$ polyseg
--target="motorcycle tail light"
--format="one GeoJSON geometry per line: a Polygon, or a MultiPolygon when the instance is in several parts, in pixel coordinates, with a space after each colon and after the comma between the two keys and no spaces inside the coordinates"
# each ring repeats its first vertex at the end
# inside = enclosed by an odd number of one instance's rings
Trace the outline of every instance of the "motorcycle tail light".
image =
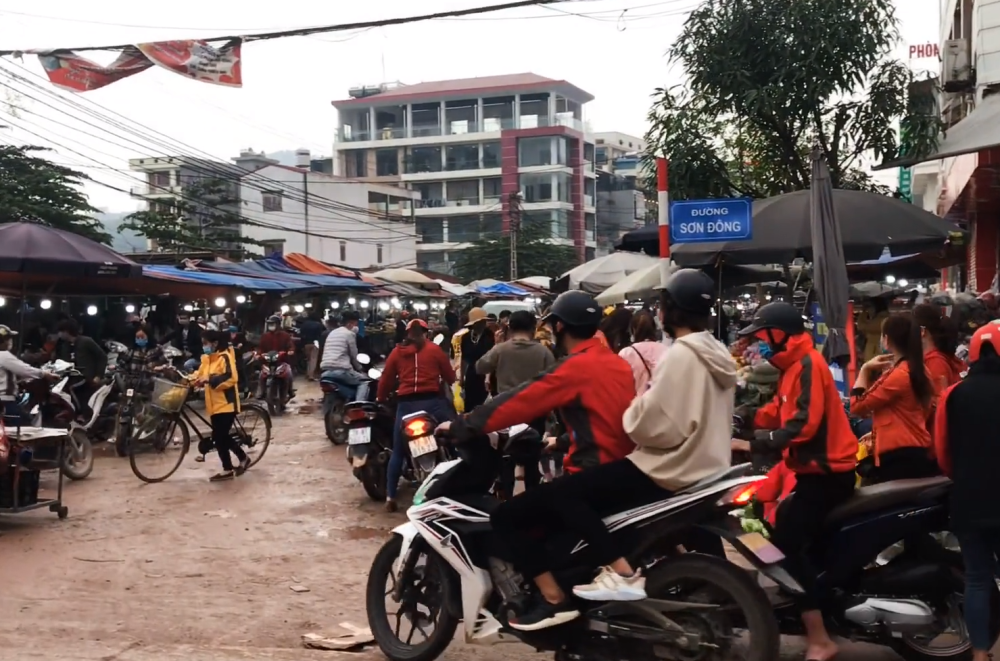
{"type": "Polygon", "coordinates": [[[369,418],[369,414],[361,408],[347,410],[344,415],[344,419],[348,424],[365,420],[369,418]]]}
{"type": "Polygon", "coordinates": [[[332,384],[324,382],[321,382],[320,385],[322,392],[332,392],[336,391],[336,387],[332,384]]]}
{"type": "Polygon", "coordinates": [[[754,495],[759,488],[759,483],[755,482],[750,484],[741,486],[734,489],[722,500],[722,504],[727,504],[735,506],[742,507],[750,503],[754,495]]]}
{"type": "Polygon", "coordinates": [[[417,418],[407,422],[405,429],[408,436],[412,438],[420,437],[429,435],[432,431],[431,426],[429,421],[423,418],[417,418]]]}

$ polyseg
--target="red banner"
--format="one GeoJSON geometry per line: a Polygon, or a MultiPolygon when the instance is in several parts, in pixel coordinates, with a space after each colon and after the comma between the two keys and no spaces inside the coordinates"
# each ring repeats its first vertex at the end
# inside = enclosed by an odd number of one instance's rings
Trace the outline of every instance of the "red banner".
{"type": "Polygon", "coordinates": [[[115,61],[104,67],[71,51],[61,50],[40,52],[36,53],[49,79],[54,85],[71,91],[82,92],[98,89],[157,65],[181,75],[198,81],[234,87],[242,87],[241,68],[241,40],[235,39],[218,48],[203,41],[194,40],[186,41],[152,42],[126,48],[115,61]]]}

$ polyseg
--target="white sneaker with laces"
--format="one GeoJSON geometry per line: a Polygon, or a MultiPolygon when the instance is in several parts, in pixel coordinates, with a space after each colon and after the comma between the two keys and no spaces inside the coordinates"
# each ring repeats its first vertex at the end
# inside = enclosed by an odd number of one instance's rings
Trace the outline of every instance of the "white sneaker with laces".
{"type": "Polygon", "coordinates": [[[591,601],[639,601],[647,598],[645,587],[645,579],[637,569],[631,577],[622,576],[609,567],[603,567],[597,577],[589,584],[573,587],[573,593],[579,598],[591,601]]]}

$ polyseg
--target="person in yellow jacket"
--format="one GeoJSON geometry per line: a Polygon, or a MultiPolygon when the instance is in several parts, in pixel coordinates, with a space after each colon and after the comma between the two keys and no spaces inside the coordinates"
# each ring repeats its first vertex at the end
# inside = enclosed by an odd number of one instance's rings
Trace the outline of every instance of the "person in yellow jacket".
{"type": "MultiPolygon", "coordinates": [[[[212,430],[211,440],[218,453],[223,471],[211,477],[209,481],[220,481],[229,480],[244,473],[250,467],[250,458],[233,440],[230,432],[240,407],[235,355],[229,343],[228,334],[220,331],[208,331],[202,334],[202,353],[199,370],[187,378],[196,386],[204,386],[206,412],[210,418],[212,430]],[[231,454],[235,454],[240,463],[234,470],[231,454]]],[[[203,455],[212,448],[200,448],[203,455]]]]}

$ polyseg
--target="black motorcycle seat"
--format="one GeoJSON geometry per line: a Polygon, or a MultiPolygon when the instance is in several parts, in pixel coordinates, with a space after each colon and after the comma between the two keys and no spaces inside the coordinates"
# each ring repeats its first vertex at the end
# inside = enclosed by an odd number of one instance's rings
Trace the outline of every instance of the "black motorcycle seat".
{"type": "Polygon", "coordinates": [[[949,486],[951,482],[949,478],[942,476],[928,478],[896,480],[856,489],[852,497],[832,511],[825,521],[829,525],[835,524],[868,513],[916,501],[923,495],[930,491],[949,486]]]}

